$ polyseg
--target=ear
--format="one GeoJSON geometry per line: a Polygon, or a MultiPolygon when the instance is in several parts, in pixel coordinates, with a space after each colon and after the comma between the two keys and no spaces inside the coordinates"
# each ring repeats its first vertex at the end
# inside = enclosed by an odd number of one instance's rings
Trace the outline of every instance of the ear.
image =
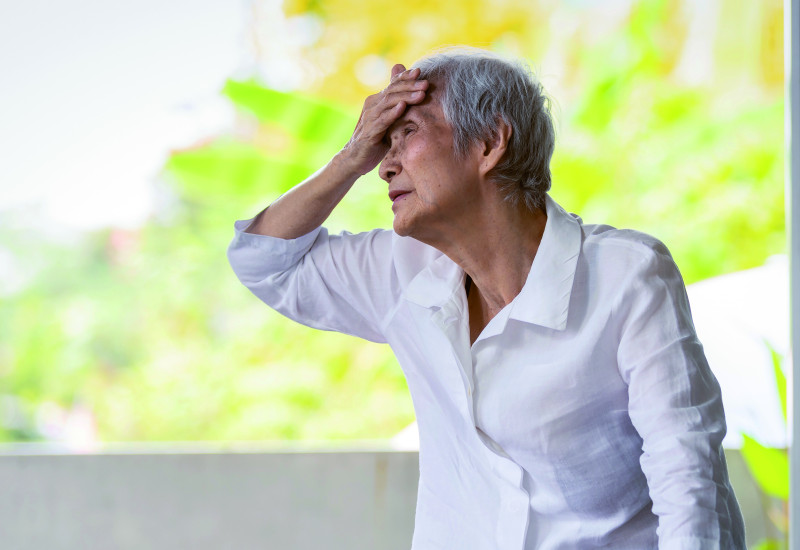
{"type": "Polygon", "coordinates": [[[513,130],[503,119],[498,117],[498,121],[497,126],[492,136],[488,139],[483,141],[481,145],[482,149],[482,154],[479,160],[479,171],[481,175],[485,177],[490,171],[496,167],[506,152],[513,130]]]}

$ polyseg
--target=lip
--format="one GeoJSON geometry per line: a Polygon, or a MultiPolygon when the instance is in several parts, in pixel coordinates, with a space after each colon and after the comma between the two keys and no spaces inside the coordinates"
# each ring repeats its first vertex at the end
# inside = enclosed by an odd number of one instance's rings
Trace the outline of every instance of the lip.
{"type": "Polygon", "coordinates": [[[393,202],[398,198],[406,194],[410,193],[410,191],[406,190],[402,190],[397,189],[393,190],[389,190],[389,197],[392,202],[393,202]]]}

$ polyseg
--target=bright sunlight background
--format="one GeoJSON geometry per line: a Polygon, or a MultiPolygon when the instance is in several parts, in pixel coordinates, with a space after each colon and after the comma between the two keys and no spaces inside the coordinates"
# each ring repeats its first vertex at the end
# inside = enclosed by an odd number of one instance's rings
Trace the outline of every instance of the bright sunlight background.
{"type": "MultiPolygon", "coordinates": [[[[241,0],[105,2],[84,0],[56,3],[36,1],[0,5],[0,348],[0,441],[54,441],[74,450],[90,450],[103,441],[211,440],[338,440],[390,438],[415,419],[405,381],[388,348],[293,325],[261,305],[237,281],[224,259],[234,220],[248,217],[327,161],[348,139],[364,97],[383,86],[393,62],[409,63],[438,46],[465,43],[529,59],[555,101],[558,133],[552,197],[590,223],[600,222],[652,232],[669,246],[688,283],[761,264],[771,255],[784,252],[783,15],[781,0],[623,0],[386,2],[241,0]]],[[[360,181],[331,219],[331,229],[365,230],[391,223],[384,183],[374,173],[360,181]]]]}

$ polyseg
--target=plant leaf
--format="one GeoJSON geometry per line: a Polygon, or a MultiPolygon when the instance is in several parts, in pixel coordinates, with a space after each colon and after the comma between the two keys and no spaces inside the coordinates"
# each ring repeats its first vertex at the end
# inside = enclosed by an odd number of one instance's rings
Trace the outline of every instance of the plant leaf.
{"type": "Polygon", "coordinates": [[[769,448],[762,445],[750,436],[743,434],[743,442],[741,453],[760,488],[767,494],[788,501],[789,493],[789,465],[787,452],[783,449],[769,448]]]}
{"type": "Polygon", "coordinates": [[[750,550],[781,550],[786,547],[783,542],[777,539],[766,538],[761,540],[755,545],[750,550]]]}
{"type": "Polygon", "coordinates": [[[786,378],[782,366],[783,358],[772,346],[767,343],[771,356],[777,389],[781,405],[781,408],[784,420],[787,421],[787,395],[786,378]]]}
{"type": "Polygon", "coordinates": [[[307,142],[334,142],[341,146],[348,140],[357,119],[346,109],[332,102],[296,93],[286,93],[264,87],[252,80],[244,81],[227,80],[222,92],[238,107],[249,111],[262,123],[276,124],[294,137],[307,142]]]}

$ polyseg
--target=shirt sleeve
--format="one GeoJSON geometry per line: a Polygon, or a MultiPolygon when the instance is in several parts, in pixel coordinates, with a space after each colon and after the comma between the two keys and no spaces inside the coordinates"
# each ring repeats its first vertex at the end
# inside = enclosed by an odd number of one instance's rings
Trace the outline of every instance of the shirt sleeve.
{"type": "Polygon", "coordinates": [[[239,280],[260,299],[278,312],[302,324],[314,328],[345,333],[379,343],[386,342],[381,330],[381,322],[394,302],[391,231],[375,230],[367,233],[330,235],[325,228],[318,228],[296,239],[283,239],[244,232],[251,220],[235,222],[235,235],[228,248],[228,259],[239,280]]]}
{"type": "Polygon", "coordinates": [[[676,265],[665,246],[658,241],[649,246],[639,267],[634,270],[617,307],[623,318],[618,355],[620,372],[628,386],[630,419],[643,439],[642,469],[647,479],[654,512],[659,517],[658,536],[660,550],[745,549],[742,518],[728,478],[722,443],[726,427],[720,388],[709,367],[694,329],[684,284],[676,265]]]}

